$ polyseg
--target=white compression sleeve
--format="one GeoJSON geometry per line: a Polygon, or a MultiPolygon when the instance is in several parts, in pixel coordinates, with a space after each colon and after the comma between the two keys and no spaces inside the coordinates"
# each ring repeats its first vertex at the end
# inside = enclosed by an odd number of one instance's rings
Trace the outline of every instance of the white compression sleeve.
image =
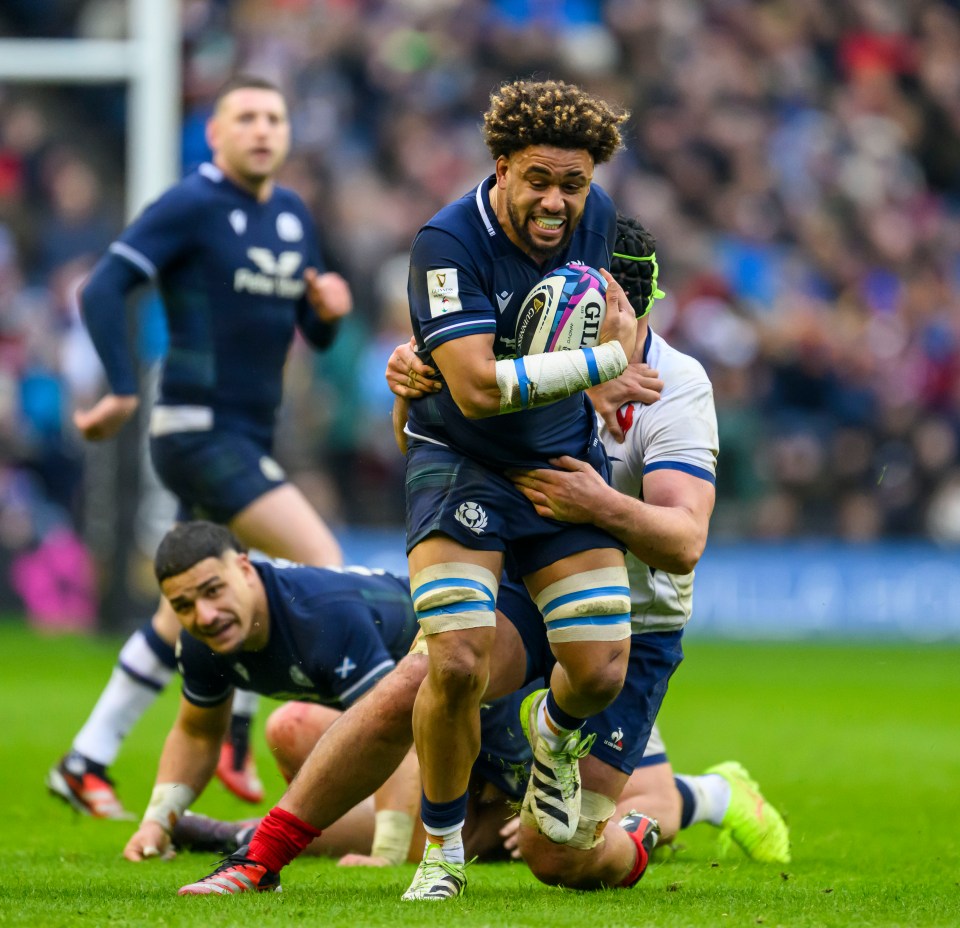
{"type": "Polygon", "coordinates": [[[611,341],[592,348],[538,354],[496,362],[496,374],[500,395],[500,413],[507,413],[551,403],[617,377],[627,368],[627,358],[619,341],[611,341]]]}

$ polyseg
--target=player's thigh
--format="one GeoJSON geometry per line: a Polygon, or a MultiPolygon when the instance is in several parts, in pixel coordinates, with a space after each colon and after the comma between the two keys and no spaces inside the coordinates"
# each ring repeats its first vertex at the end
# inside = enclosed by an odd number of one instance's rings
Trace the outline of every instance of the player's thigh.
{"type": "Polygon", "coordinates": [[[524,577],[525,584],[531,596],[535,599],[547,586],[575,575],[597,570],[614,569],[614,570],[625,569],[625,560],[622,551],[615,547],[596,548],[575,553],[563,558],[524,577]]]}
{"type": "Polygon", "coordinates": [[[472,549],[444,534],[433,534],[416,544],[409,553],[408,560],[411,577],[427,568],[447,563],[464,563],[481,567],[492,573],[495,577],[499,577],[503,562],[503,552],[472,549]]]}
{"type": "Polygon", "coordinates": [[[462,666],[466,660],[483,673],[494,641],[496,624],[496,601],[503,555],[498,551],[472,550],[444,534],[433,534],[416,544],[408,554],[412,600],[426,643],[432,676],[440,665],[462,666]]]}
{"type": "Polygon", "coordinates": [[[617,548],[598,548],[573,554],[526,577],[525,582],[543,617],[551,650],[574,685],[618,689],[626,672],[629,654],[630,622],[629,582],[622,553],[617,548]]]}
{"type": "Polygon", "coordinates": [[[244,543],[269,555],[316,566],[340,565],[343,559],[339,545],[327,526],[312,507],[300,490],[291,484],[286,483],[267,490],[247,505],[229,521],[229,527],[244,543]]]}
{"type": "Polygon", "coordinates": [[[672,766],[666,760],[652,765],[639,767],[630,775],[617,803],[617,816],[621,817],[635,811],[641,812],[657,820],[660,825],[662,838],[669,841],[679,829],[681,810],[681,802],[680,795],[676,788],[672,766]]]}
{"type": "Polygon", "coordinates": [[[510,511],[518,504],[508,497],[518,493],[505,479],[451,449],[413,440],[406,461],[405,485],[406,507],[406,545],[412,574],[430,565],[447,561],[486,565],[498,578],[505,548],[505,530],[510,511]]]}

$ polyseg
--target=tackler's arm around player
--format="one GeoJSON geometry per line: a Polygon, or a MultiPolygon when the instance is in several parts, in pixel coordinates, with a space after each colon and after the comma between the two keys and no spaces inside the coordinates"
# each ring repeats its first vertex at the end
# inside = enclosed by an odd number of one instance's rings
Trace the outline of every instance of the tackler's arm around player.
{"type": "Polygon", "coordinates": [[[221,744],[229,722],[231,700],[210,708],[201,708],[181,697],[180,709],[174,725],[166,739],[159,763],[154,787],[149,804],[138,829],[125,846],[123,855],[127,860],[138,862],[154,857],[170,856],[172,828],[212,778],[217,765],[221,744]]]}
{"type": "Polygon", "coordinates": [[[437,377],[437,371],[431,366],[422,361],[417,354],[415,338],[411,337],[410,341],[397,346],[388,360],[385,376],[389,389],[397,396],[410,400],[419,398],[442,389],[442,383],[437,377]]]}
{"type": "Polygon", "coordinates": [[[551,461],[558,470],[536,469],[509,474],[513,481],[541,515],[568,522],[589,522],[609,532],[625,544],[633,555],[652,568],[682,575],[693,571],[705,548],[709,524],[715,501],[715,489],[712,483],[682,471],[670,469],[656,470],[643,476],[643,501],[609,487],[592,468],[573,458],[565,456],[551,461]]]}
{"type": "Polygon", "coordinates": [[[394,395],[394,402],[391,412],[391,419],[396,443],[402,455],[407,453],[407,437],[404,430],[408,419],[410,402],[442,389],[442,383],[437,377],[437,371],[417,357],[415,338],[411,337],[410,341],[397,346],[389,357],[385,373],[385,378],[389,388],[394,395]]]}
{"type": "Polygon", "coordinates": [[[616,505],[619,492],[612,488],[591,465],[568,456],[550,462],[560,469],[535,469],[508,472],[508,476],[533,505],[539,515],[561,521],[582,524],[595,522],[601,512],[616,505]]]}

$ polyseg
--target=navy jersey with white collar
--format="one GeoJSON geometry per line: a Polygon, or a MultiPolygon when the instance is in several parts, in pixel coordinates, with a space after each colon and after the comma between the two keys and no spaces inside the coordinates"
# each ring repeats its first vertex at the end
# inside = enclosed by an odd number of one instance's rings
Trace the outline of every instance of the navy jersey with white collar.
{"type": "Polygon", "coordinates": [[[220,655],[182,630],[176,648],[185,699],[206,709],[223,703],[237,687],[278,699],[319,703],[345,709],[366,692],[406,654],[418,630],[407,578],[361,568],[327,569],[280,562],[255,561],[254,565],[265,587],[270,615],[269,641],[262,650],[220,655]]]}
{"type": "Polygon", "coordinates": [[[93,297],[83,299],[84,316],[114,394],[137,393],[135,363],[125,345],[122,295],[109,286],[97,286],[98,278],[134,283],[147,278],[157,285],[165,309],[169,332],[169,351],[165,361],[158,403],[165,405],[192,405],[212,408],[214,424],[265,435],[272,430],[282,391],[282,372],[296,324],[315,347],[327,347],[335,331],[316,317],[305,298],[304,269],[311,266],[323,272],[315,226],[301,199],[291,190],[276,186],[264,204],[230,181],[213,164],[204,164],[149,205],[112,245],[91,276],[93,297]]]}
{"type": "MultiPolygon", "coordinates": [[[[465,196],[441,210],[419,231],[412,248],[408,290],[413,328],[422,354],[433,364],[430,352],[445,342],[471,334],[494,334],[494,355],[499,359],[516,356],[516,319],[525,296],[546,272],[573,260],[597,268],[609,268],[616,229],[616,210],[609,196],[596,183],[591,186],[582,218],[565,250],[542,267],[509,240],[488,203],[493,176],[465,196]]],[[[546,466],[549,459],[566,453],[581,459],[594,433],[592,413],[582,393],[543,407],[481,419],[466,419],[447,389],[412,402],[407,426],[410,435],[447,445],[493,468],[546,466]]]]}

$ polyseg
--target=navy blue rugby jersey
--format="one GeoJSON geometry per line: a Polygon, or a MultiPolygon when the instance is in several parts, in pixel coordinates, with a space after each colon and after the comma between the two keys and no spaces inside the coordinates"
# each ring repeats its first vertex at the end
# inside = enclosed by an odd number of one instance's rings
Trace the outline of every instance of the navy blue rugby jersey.
{"type": "Polygon", "coordinates": [[[418,630],[407,578],[361,568],[327,569],[282,562],[255,561],[254,565],[265,585],[270,614],[270,631],[267,646],[259,651],[244,651],[219,656],[201,641],[182,631],[176,648],[185,699],[203,708],[219,705],[231,695],[235,686],[281,700],[296,700],[319,703],[345,709],[383,677],[406,654],[418,630]]]}
{"type": "MultiPolygon", "coordinates": [[[[468,194],[441,210],[419,231],[412,248],[408,291],[413,328],[422,355],[432,364],[431,350],[448,341],[467,335],[486,333],[495,335],[494,352],[498,359],[516,357],[515,324],[524,297],[546,272],[574,260],[598,268],[609,268],[616,227],[616,210],[609,196],[596,183],[591,186],[582,218],[566,250],[542,267],[509,240],[490,207],[488,193],[495,179],[491,176],[468,194]]],[[[407,430],[412,435],[450,446],[494,468],[548,466],[549,459],[566,453],[581,459],[594,432],[593,415],[582,393],[543,407],[481,419],[466,419],[446,389],[411,403],[407,430]]]]}
{"type": "MultiPolygon", "coordinates": [[[[215,165],[207,163],[160,196],[112,243],[105,261],[118,256],[157,285],[165,309],[169,332],[169,351],[163,368],[159,404],[212,406],[215,426],[272,428],[282,392],[282,372],[296,325],[318,349],[332,341],[333,327],[320,322],[306,301],[303,273],[308,266],[324,272],[315,226],[298,194],[278,186],[264,204],[231,182],[215,165]]],[[[123,337],[112,307],[84,304],[85,315],[114,392],[137,393],[133,360],[111,343],[101,348],[100,342],[123,337]]]]}

